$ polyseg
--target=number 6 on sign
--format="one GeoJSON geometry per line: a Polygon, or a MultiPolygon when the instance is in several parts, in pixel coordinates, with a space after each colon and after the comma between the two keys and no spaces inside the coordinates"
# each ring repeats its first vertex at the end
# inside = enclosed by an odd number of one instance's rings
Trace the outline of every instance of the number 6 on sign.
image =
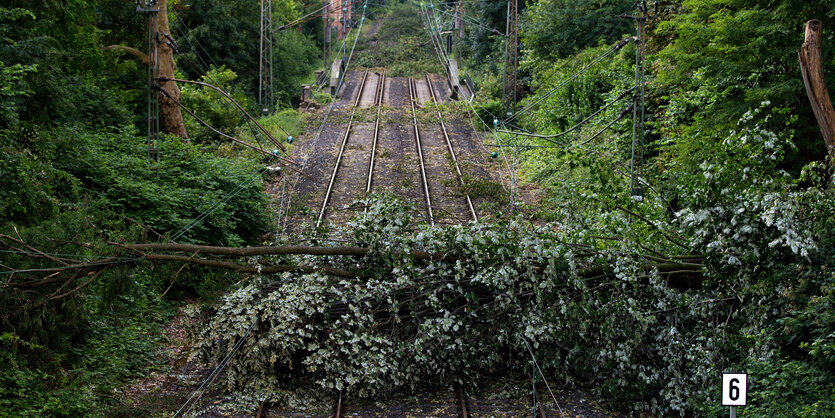
{"type": "Polygon", "coordinates": [[[723,373],[722,378],[722,406],[745,406],[747,403],[747,374],[743,373],[723,373]]]}

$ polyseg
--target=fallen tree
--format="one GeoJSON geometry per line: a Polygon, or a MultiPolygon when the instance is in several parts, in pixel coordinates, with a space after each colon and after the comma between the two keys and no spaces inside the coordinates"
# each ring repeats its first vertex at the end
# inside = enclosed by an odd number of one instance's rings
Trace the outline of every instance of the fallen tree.
{"type": "MultiPolygon", "coordinates": [[[[786,257],[802,257],[814,248],[795,211],[800,207],[776,194],[746,197],[741,209],[716,211],[714,216],[683,213],[681,223],[707,241],[686,240],[670,224],[637,217],[634,209],[611,206],[606,226],[564,224],[536,226],[522,220],[432,228],[412,220],[411,209],[389,195],[359,202],[368,209],[337,232],[338,241],[320,233],[295,238],[315,243],[346,242],[352,245],[280,245],[237,248],[176,243],[76,243],[77,248],[98,251],[98,258],[73,257],[33,246],[21,236],[1,235],[0,240],[8,250],[35,263],[29,268],[12,272],[3,292],[27,295],[32,302],[25,309],[42,309],[82,294],[81,290],[120,266],[197,265],[245,273],[242,281],[205,315],[211,318],[203,330],[195,354],[208,365],[225,364],[225,383],[239,401],[253,405],[263,401],[284,402],[300,384],[350,392],[352,396],[378,396],[384,391],[430,383],[443,384],[455,381],[474,386],[487,375],[525,370],[530,358],[523,345],[528,341],[544,369],[567,382],[578,380],[593,385],[616,406],[665,413],[687,411],[689,399],[710,399],[712,379],[731,335],[744,323],[756,330],[770,311],[771,295],[757,293],[769,264],[786,257]],[[718,247],[706,245],[728,234],[730,224],[745,225],[752,233],[718,247]],[[756,245],[757,258],[746,258],[744,253],[756,245]]],[[[806,215],[818,216],[813,208],[806,215]]]]}

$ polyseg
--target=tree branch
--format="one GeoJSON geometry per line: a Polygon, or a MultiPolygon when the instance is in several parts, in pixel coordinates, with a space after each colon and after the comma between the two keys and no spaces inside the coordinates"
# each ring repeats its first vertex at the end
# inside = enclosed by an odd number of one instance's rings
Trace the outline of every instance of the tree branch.
{"type": "Polygon", "coordinates": [[[134,48],[122,45],[112,45],[108,46],[101,47],[102,50],[107,51],[114,51],[126,54],[132,55],[140,59],[142,63],[147,65],[149,61],[148,55],[134,48]]]}

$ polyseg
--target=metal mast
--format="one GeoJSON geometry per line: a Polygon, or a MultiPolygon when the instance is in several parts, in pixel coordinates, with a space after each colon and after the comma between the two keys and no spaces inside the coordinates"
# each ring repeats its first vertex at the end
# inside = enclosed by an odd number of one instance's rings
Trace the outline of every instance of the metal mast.
{"type": "Polygon", "coordinates": [[[157,4],[157,0],[137,0],[136,12],[147,13],[149,18],[148,49],[148,75],[147,124],[147,153],[149,161],[159,161],[159,150],[158,146],[160,131],[160,112],[159,95],[158,91],[159,85],[157,81],[159,75],[157,14],[160,11],[157,4]]]}
{"type": "Polygon", "coordinates": [[[505,81],[503,104],[507,112],[511,113],[516,105],[517,97],[517,79],[518,57],[518,0],[508,0],[506,39],[506,56],[505,81]]]}
{"type": "Polygon", "coordinates": [[[643,201],[644,192],[640,182],[643,176],[645,129],[645,112],[646,60],[646,25],[648,20],[657,17],[657,2],[655,2],[655,14],[651,15],[644,0],[637,4],[638,12],[634,15],[626,15],[622,17],[636,20],[636,40],[635,83],[633,109],[633,131],[631,148],[631,196],[634,201],[643,201]]]}
{"type": "Polygon", "coordinates": [[[259,74],[259,104],[264,114],[268,114],[274,105],[273,86],[273,38],[272,11],[271,0],[261,0],[260,45],[259,74]]]}

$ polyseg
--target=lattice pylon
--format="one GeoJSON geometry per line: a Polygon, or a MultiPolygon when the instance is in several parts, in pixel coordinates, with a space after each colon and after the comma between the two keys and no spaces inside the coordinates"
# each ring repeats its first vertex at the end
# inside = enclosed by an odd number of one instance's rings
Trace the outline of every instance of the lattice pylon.
{"type": "Polygon", "coordinates": [[[260,37],[259,81],[259,104],[264,114],[269,113],[272,109],[274,105],[273,84],[273,35],[272,12],[272,0],[260,0],[261,8],[260,37]]]}

